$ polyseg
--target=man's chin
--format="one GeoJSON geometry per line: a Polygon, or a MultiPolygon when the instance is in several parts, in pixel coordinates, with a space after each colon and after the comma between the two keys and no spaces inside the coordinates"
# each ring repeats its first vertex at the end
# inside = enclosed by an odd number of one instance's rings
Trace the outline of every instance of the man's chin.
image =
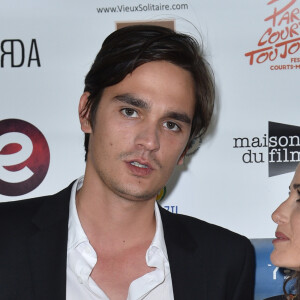
{"type": "Polygon", "coordinates": [[[119,191],[119,196],[129,201],[143,202],[144,201],[151,201],[151,200],[155,201],[158,193],[160,192],[158,191],[153,192],[155,191],[150,192],[144,191],[130,191],[126,190],[128,191],[119,191]]]}

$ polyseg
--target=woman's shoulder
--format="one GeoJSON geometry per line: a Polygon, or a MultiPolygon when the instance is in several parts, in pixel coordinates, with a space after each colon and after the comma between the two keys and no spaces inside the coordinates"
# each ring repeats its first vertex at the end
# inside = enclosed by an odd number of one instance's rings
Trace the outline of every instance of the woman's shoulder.
{"type": "Polygon", "coordinates": [[[296,300],[296,296],[294,295],[289,295],[287,299],[286,296],[282,295],[277,295],[279,296],[268,297],[270,298],[266,298],[263,300],[294,300],[292,299],[296,300]]]}

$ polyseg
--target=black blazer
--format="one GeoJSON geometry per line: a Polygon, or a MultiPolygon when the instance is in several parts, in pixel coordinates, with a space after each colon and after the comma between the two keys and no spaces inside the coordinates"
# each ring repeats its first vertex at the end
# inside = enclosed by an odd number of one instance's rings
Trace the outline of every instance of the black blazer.
{"type": "MultiPolygon", "coordinates": [[[[66,266],[69,206],[70,195],[72,185],[55,195],[25,200],[0,203],[0,300],[65,300],[66,288],[66,266]]],[[[249,240],[244,237],[217,226],[186,216],[172,213],[160,208],[171,272],[174,296],[174,300],[194,300],[198,299],[209,300],[253,300],[254,272],[254,252],[249,240]]]]}

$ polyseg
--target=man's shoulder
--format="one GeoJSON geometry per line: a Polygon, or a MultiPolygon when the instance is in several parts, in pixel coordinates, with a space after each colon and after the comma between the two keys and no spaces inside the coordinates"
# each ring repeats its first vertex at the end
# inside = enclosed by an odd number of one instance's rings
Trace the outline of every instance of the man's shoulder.
{"type": "Polygon", "coordinates": [[[5,202],[0,203],[0,223],[19,221],[32,217],[45,202],[50,200],[52,196],[48,195],[49,196],[44,196],[40,197],[25,199],[15,201],[11,201],[5,202]]]}
{"type": "Polygon", "coordinates": [[[202,244],[204,243],[209,244],[216,245],[216,243],[219,245],[227,245],[231,247],[235,245],[239,247],[252,247],[249,239],[244,236],[234,232],[230,230],[217,225],[209,223],[191,216],[180,214],[174,214],[169,212],[162,208],[161,210],[162,218],[165,223],[164,227],[173,227],[172,231],[178,235],[183,234],[188,235],[198,242],[202,244]]]}
{"type": "Polygon", "coordinates": [[[19,200],[15,201],[1,202],[0,205],[0,225],[8,222],[20,222],[29,218],[35,215],[37,211],[41,209],[44,206],[55,206],[63,203],[64,200],[68,202],[72,184],[66,188],[56,193],[51,195],[47,195],[33,198],[19,200]]]}

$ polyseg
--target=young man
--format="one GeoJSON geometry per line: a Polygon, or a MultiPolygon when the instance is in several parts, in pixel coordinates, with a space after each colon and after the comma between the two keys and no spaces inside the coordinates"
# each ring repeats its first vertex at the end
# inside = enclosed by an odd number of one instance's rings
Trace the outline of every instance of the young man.
{"type": "Polygon", "coordinates": [[[154,26],[134,26],[121,29],[111,34],[106,40],[85,80],[85,90],[80,100],[79,109],[81,128],[85,134],[86,168],[84,176],[56,195],[5,204],[0,205],[0,222],[2,246],[0,250],[0,299],[40,300],[45,299],[66,300],[111,299],[144,299],[149,300],[188,299],[249,300],[253,298],[254,266],[253,249],[246,238],[221,228],[187,216],[171,214],[160,207],[156,202],[156,196],[169,179],[175,166],[181,164],[191,145],[205,133],[212,114],[214,97],[214,88],[212,76],[199,50],[198,44],[190,37],[165,28],[154,26]]]}

